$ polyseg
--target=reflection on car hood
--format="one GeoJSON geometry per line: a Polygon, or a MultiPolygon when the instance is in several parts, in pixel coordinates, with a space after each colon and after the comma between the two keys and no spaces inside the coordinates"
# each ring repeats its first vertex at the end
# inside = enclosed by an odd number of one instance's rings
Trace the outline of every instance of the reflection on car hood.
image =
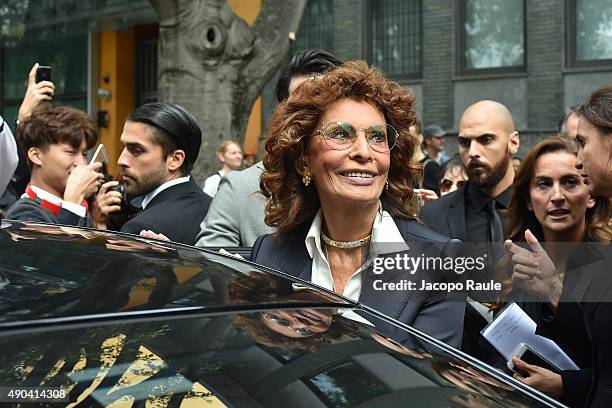
{"type": "Polygon", "coordinates": [[[239,310],[277,306],[323,305],[351,307],[346,300],[305,283],[300,285],[280,274],[231,257],[182,245],[163,242],[115,233],[54,225],[2,221],[0,232],[0,325],[7,322],[135,311],[181,308],[195,308],[203,310],[239,310]]]}
{"type": "Polygon", "coordinates": [[[313,315],[313,309],[304,308],[288,315],[277,310],[275,326],[270,326],[264,313],[236,312],[230,315],[209,315],[178,320],[170,319],[99,326],[92,324],[76,328],[51,326],[36,333],[0,333],[0,383],[8,387],[43,385],[47,387],[63,387],[72,402],[78,402],[80,406],[105,406],[124,403],[130,406],[185,406],[189,403],[218,406],[265,407],[306,407],[401,406],[422,407],[445,406],[502,407],[534,407],[551,406],[526,396],[521,390],[501,381],[432,345],[425,349],[395,343],[369,326],[345,319],[334,310],[317,309],[319,314],[313,315]],[[289,328],[308,327],[309,333],[295,331],[295,335],[285,331],[289,328]]]}

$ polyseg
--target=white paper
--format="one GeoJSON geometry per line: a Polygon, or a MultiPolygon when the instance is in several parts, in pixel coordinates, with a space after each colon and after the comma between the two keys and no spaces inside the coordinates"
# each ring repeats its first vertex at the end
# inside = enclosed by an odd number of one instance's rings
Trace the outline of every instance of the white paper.
{"type": "Polygon", "coordinates": [[[513,353],[521,343],[524,343],[547,360],[556,367],[561,370],[575,370],[579,369],[576,365],[558,345],[552,340],[536,334],[537,325],[516,303],[512,303],[505,308],[496,319],[484,328],[481,333],[504,357],[506,360],[510,360],[513,353]]]}

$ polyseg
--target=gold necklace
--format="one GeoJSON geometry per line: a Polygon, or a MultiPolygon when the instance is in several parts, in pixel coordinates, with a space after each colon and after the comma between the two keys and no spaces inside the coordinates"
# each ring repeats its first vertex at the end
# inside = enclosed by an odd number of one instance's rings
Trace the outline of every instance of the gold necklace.
{"type": "Polygon", "coordinates": [[[338,241],[334,240],[329,237],[323,232],[321,232],[321,237],[326,244],[333,247],[343,249],[352,249],[361,247],[366,245],[371,239],[371,234],[370,234],[363,238],[355,241],[338,241]]]}

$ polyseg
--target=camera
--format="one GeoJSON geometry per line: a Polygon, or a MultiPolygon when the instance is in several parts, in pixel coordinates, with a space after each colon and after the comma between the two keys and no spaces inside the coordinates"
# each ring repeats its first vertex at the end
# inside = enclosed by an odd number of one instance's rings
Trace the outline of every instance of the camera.
{"type": "Polygon", "coordinates": [[[121,193],[121,205],[123,209],[123,203],[127,201],[126,197],[126,193],[125,184],[118,184],[118,185],[111,187],[110,187],[108,191],[112,191],[121,193]]]}
{"type": "Polygon", "coordinates": [[[127,198],[126,185],[123,183],[116,186],[111,187],[108,191],[115,191],[121,193],[121,202],[120,204],[121,210],[108,214],[108,223],[109,229],[114,230],[120,230],[121,226],[126,222],[138,214],[142,210],[133,206],[127,198]]]}

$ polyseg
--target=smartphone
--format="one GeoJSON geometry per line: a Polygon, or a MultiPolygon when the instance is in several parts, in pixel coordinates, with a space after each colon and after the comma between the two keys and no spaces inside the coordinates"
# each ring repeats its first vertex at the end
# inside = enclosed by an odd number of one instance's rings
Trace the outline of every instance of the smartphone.
{"type": "Polygon", "coordinates": [[[42,66],[42,65],[37,68],[35,79],[35,82],[38,83],[42,81],[51,81],[51,67],[49,66],[42,66]]]}
{"type": "MultiPolygon", "coordinates": [[[[524,343],[520,343],[516,350],[513,353],[512,357],[516,357],[529,364],[541,367],[556,373],[560,375],[560,370],[546,359],[532,349],[524,343]]],[[[508,368],[513,371],[523,376],[528,376],[528,373],[515,367],[513,362],[511,358],[507,363],[508,368]]]]}
{"type": "Polygon", "coordinates": [[[105,148],[103,144],[99,144],[94,153],[90,161],[90,165],[96,162],[99,162],[106,165],[108,164],[108,155],[105,148]]]}

